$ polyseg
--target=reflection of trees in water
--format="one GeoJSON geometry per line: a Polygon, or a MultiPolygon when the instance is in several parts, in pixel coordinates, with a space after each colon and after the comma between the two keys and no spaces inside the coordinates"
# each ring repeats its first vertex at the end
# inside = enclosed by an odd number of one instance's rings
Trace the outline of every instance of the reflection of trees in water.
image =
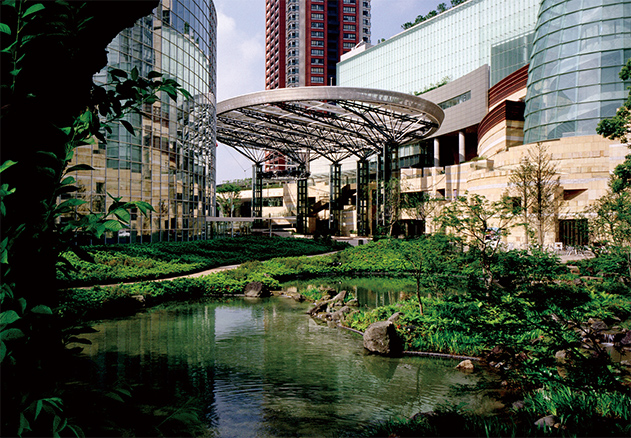
{"type": "Polygon", "coordinates": [[[121,320],[105,322],[96,326],[100,332],[89,336],[93,344],[86,349],[97,365],[91,378],[95,385],[106,387],[121,379],[133,386],[141,394],[148,411],[159,410],[159,403],[181,405],[191,398],[217,436],[242,436],[337,435],[357,424],[386,419],[394,415],[411,415],[426,407],[432,408],[446,396],[449,384],[467,380],[453,369],[456,363],[416,357],[386,358],[365,354],[359,335],[318,325],[304,313],[308,305],[286,299],[254,300],[235,300],[229,303],[186,305],[181,304],[121,320]],[[154,392],[161,392],[160,397],[151,397],[154,392]]]}
{"type": "Polygon", "coordinates": [[[302,292],[311,288],[330,288],[336,290],[338,293],[343,290],[350,292],[358,299],[360,306],[376,307],[389,305],[409,298],[415,291],[415,284],[413,279],[409,278],[395,278],[384,276],[368,276],[359,278],[339,277],[330,277],[288,282],[282,285],[283,290],[302,292]]]}

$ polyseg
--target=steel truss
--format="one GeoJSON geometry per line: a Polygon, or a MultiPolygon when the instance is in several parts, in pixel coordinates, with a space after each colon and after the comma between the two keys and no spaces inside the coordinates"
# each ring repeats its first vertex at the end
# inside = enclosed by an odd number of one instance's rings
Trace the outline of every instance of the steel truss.
{"type": "Polygon", "coordinates": [[[368,158],[377,153],[383,166],[378,166],[378,215],[383,225],[392,213],[387,209],[390,180],[397,177],[398,147],[418,141],[434,133],[439,127],[444,117],[443,111],[436,105],[419,97],[397,92],[369,89],[325,86],[321,87],[302,87],[271,90],[241,96],[221,102],[217,106],[217,137],[220,142],[232,147],[255,163],[253,178],[253,216],[260,217],[262,205],[254,204],[262,201],[256,192],[263,178],[271,176],[262,172],[262,165],[270,153],[275,152],[285,155],[298,163],[298,170],[285,175],[298,180],[298,227],[301,232],[307,232],[307,181],[309,162],[322,156],[331,162],[330,231],[337,234],[341,220],[341,189],[340,162],[352,156],[357,156],[357,230],[362,235],[368,235],[368,199],[369,173],[368,158]]]}

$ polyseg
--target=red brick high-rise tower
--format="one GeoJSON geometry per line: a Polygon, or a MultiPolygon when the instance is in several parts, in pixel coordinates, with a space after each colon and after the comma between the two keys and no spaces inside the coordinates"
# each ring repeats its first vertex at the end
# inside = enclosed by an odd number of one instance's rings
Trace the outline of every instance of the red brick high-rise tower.
{"type": "Polygon", "coordinates": [[[362,41],[370,42],[370,0],[266,0],[266,89],[302,86],[336,85],[336,63],[340,60],[340,56],[362,41]]]}

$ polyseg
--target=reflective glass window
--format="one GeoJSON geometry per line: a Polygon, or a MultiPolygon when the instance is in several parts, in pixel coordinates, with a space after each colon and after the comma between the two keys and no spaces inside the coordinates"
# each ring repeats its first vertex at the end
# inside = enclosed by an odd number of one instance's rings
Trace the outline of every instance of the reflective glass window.
{"type": "Polygon", "coordinates": [[[600,85],[592,85],[594,86],[580,87],[578,90],[578,98],[579,102],[586,102],[598,100],[600,96],[600,85]]]}

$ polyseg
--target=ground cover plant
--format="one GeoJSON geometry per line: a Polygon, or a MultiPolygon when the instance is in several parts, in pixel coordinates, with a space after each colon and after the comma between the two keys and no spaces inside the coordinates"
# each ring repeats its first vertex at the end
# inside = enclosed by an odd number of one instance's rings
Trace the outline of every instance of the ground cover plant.
{"type": "Polygon", "coordinates": [[[243,237],[183,242],[162,242],[147,244],[128,244],[87,246],[82,249],[92,258],[91,262],[72,253],[63,254],[73,267],[69,269],[63,264],[58,264],[58,280],[65,286],[76,286],[156,279],[191,273],[220,266],[279,257],[316,254],[344,248],[347,244],[330,240],[315,240],[274,237],[247,236],[243,237]]]}
{"type": "MultiPolygon", "coordinates": [[[[261,281],[273,289],[278,287],[278,281],[293,277],[367,273],[378,271],[416,283],[414,267],[404,259],[411,248],[433,251],[424,259],[439,258],[449,251],[449,266],[427,263],[419,294],[399,303],[370,310],[361,309],[350,314],[343,324],[363,331],[372,322],[386,319],[397,311],[402,313],[396,324],[406,350],[470,355],[486,358],[506,382],[507,404],[520,397],[524,406],[522,410],[488,418],[473,416],[462,408],[446,407],[435,415],[394,421],[362,431],[369,435],[395,434],[448,436],[453,433],[450,419],[464,422],[461,430],[471,435],[583,435],[608,434],[613,436],[628,432],[629,416],[624,407],[629,405],[627,372],[611,362],[595,340],[597,332],[587,322],[591,319],[610,325],[627,326],[631,312],[631,293],[624,283],[611,280],[586,282],[571,274],[555,255],[534,249],[530,251],[498,251],[487,263],[493,271],[494,284],[488,284],[475,250],[465,252],[455,238],[452,245],[443,245],[451,237],[425,237],[425,241],[384,240],[330,254],[313,257],[285,257],[264,261],[250,261],[233,270],[201,278],[122,285],[112,288],[97,288],[68,291],[59,311],[69,317],[92,317],[118,310],[135,311],[141,306],[138,297],[142,297],[143,305],[151,305],[170,300],[186,300],[237,293],[250,281],[261,281]],[[534,426],[534,421],[545,415],[556,415],[564,429],[545,430],[534,426]],[[430,277],[438,275],[449,277],[438,289],[430,277]],[[559,362],[555,354],[563,350],[564,362],[559,362]],[[589,349],[583,347],[590,339],[594,341],[589,349]]],[[[321,299],[322,291],[316,287],[308,294],[310,299],[321,299]]]]}

